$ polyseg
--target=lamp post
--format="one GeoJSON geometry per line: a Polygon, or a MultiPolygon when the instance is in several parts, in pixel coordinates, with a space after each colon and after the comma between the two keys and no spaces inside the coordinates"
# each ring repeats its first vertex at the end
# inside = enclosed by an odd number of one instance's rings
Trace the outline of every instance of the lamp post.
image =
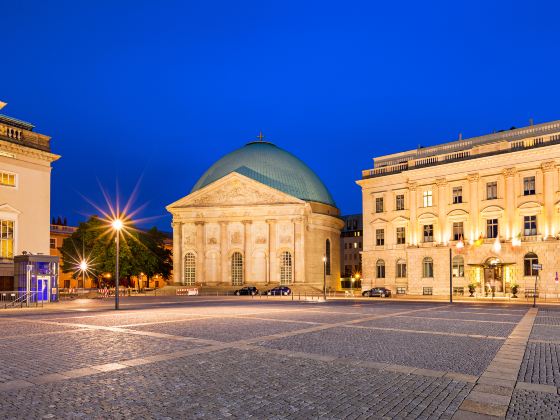
{"type": "Polygon", "coordinates": [[[116,265],[115,269],[116,273],[115,284],[115,310],[119,310],[119,258],[120,236],[120,232],[123,226],[123,221],[117,218],[111,222],[113,228],[116,232],[116,265]]]}
{"type": "Polygon", "coordinates": [[[323,278],[324,282],[323,287],[323,296],[325,301],[327,300],[326,293],[326,255],[324,255],[322,259],[323,261],[324,274],[323,278]]]}
{"type": "Polygon", "coordinates": [[[86,288],[85,287],[85,272],[86,272],[88,268],[88,264],[86,260],[82,260],[79,267],[82,273],[82,289],[86,288]]]}

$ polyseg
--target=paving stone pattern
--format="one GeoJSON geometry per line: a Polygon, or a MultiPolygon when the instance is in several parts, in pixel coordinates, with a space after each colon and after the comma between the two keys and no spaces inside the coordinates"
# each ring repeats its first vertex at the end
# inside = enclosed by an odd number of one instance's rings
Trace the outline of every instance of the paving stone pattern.
{"type": "Polygon", "coordinates": [[[560,388],[560,344],[530,342],[527,346],[519,374],[518,380],[532,383],[554,385],[560,388]]]}
{"type": "MultiPolygon", "coordinates": [[[[360,418],[450,419],[462,413],[476,413],[478,402],[494,398],[490,403],[509,404],[508,418],[553,418],[558,411],[557,389],[558,361],[554,332],[537,327],[533,336],[547,342],[527,342],[531,328],[517,328],[529,308],[517,305],[453,304],[426,302],[400,302],[388,299],[337,300],[324,304],[261,299],[195,297],[189,298],[160,297],[152,299],[122,299],[123,311],[113,312],[108,305],[98,301],[20,312],[0,313],[0,332],[8,340],[0,340],[0,353],[8,355],[0,366],[0,418],[179,418],[356,419],[360,418]],[[520,389],[515,388],[515,380],[500,379],[507,372],[518,372],[510,365],[527,360],[524,374],[519,373],[520,389]],[[488,382],[512,385],[488,388],[488,382]],[[533,385],[530,381],[544,381],[545,385],[533,385]]],[[[536,319],[560,316],[549,310],[536,319]]]]}

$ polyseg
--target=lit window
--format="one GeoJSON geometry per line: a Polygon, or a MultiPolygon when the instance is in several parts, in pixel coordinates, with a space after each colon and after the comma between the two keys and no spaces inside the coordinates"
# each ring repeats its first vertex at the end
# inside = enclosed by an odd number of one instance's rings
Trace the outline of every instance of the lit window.
{"type": "Polygon", "coordinates": [[[195,285],[196,277],[196,258],[194,252],[188,252],[184,258],[184,269],[185,285],[195,285]]]}
{"type": "Polygon", "coordinates": [[[0,220],[0,258],[13,258],[13,246],[14,240],[13,236],[14,232],[14,222],[9,220],[0,220]]]}
{"type": "Polygon", "coordinates": [[[358,247],[358,243],[356,242],[354,242],[354,248],[357,249],[358,247]]]}
{"type": "Polygon", "coordinates": [[[423,258],[423,277],[426,278],[433,278],[433,262],[432,258],[428,257],[423,258]]]}
{"type": "Polygon", "coordinates": [[[498,236],[498,219],[488,219],[487,222],[487,238],[497,238],[498,236]]]}
{"type": "Polygon", "coordinates": [[[423,238],[424,238],[423,242],[433,242],[433,236],[434,232],[433,225],[424,225],[423,228],[423,238]]]}
{"type": "Polygon", "coordinates": [[[384,244],[384,229],[377,229],[376,232],[376,246],[383,246],[384,244]]]}
{"type": "Polygon", "coordinates": [[[533,216],[524,216],[524,236],[536,236],[537,234],[537,219],[536,215],[531,215],[533,216]]]}
{"type": "Polygon", "coordinates": [[[452,269],[453,277],[464,277],[464,259],[462,256],[458,255],[458,256],[453,257],[452,264],[452,269]]]}
{"type": "Polygon", "coordinates": [[[281,254],[280,276],[280,280],[281,284],[292,284],[292,256],[290,252],[286,251],[281,254]]]}
{"type": "Polygon", "coordinates": [[[523,180],[524,194],[525,196],[530,195],[535,195],[535,178],[536,177],[533,176],[529,177],[525,177],[523,180]]]}
{"type": "Polygon", "coordinates": [[[453,239],[454,241],[458,241],[462,239],[464,235],[463,228],[463,222],[454,222],[453,225],[453,239]]]}
{"type": "Polygon", "coordinates": [[[50,247],[51,249],[55,249],[57,248],[56,243],[56,238],[50,238],[50,247]]]}
{"type": "Polygon", "coordinates": [[[405,227],[397,227],[396,230],[396,240],[397,244],[405,244],[406,240],[405,227]]]}
{"type": "Polygon", "coordinates": [[[243,258],[241,252],[233,252],[231,259],[231,269],[232,285],[243,285],[243,258]]]}
{"type": "Polygon", "coordinates": [[[423,194],[423,203],[424,207],[431,207],[433,202],[433,200],[432,191],[430,190],[428,191],[424,191],[423,194]]]}
{"type": "Polygon", "coordinates": [[[331,272],[331,244],[329,239],[327,239],[325,243],[325,274],[330,276],[331,272]]]}
{"type": "Polygon", "coordinates": [[[402,194],[396,196],[396,210],[404,210],[404,195],[402,194]]]}
{"type": "Polygon", "coordinates": [[[452,192],[453,198],[453,204],[458,204],[462,203],[462,187],[454,187],[452,192]]]}
{"type": "Polygon", "coordinates": [[[497,182],[490,182],[486,184],[487,194],[487,198],[488,200],[497,199],[497,182]]]}
{"type": "Polygon", "coordinates": [[[15,176],[15,174],[0,171],[0,185],[4,186],[15,187],[16,183],[15,176]]]}

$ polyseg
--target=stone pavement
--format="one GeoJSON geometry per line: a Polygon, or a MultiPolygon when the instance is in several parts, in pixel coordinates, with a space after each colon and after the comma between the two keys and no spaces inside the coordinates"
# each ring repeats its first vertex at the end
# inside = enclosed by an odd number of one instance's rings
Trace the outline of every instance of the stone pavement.
{"type": "Polygon", "coordinates": [[[381,300],[304,303],[270,299],[266,301],[243,298],[163,298],[142,300],[126,299],[120,312],[111,311],[107,305],[94,301],[54,306],[43,310],[0,312],[1,350],[4,357],[0,369],[0,414],[2,418],[270,418],[274,419],[343,418],[559,418],[560,306],[535,310],[519,305],[422,303],[381,300]]]}

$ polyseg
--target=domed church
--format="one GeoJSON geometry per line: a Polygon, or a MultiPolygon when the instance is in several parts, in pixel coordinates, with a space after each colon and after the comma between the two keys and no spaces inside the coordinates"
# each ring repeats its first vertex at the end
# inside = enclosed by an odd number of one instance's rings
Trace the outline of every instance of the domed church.
{"type": "Polygon", "coordinates": [[[173,217],[174,284],[186,285],[221,286],[253,285],[262,288],[278,285],[292,285],[305,284],[322,288],[324,271],[328,288],[337,288],[339,284],[340,263],[339,238],[343,223],[331,194],[315,173],[298,158],[269,142],[255,140],[221,158],[206,171],[187,196],[166,207],[173,217]]]}

